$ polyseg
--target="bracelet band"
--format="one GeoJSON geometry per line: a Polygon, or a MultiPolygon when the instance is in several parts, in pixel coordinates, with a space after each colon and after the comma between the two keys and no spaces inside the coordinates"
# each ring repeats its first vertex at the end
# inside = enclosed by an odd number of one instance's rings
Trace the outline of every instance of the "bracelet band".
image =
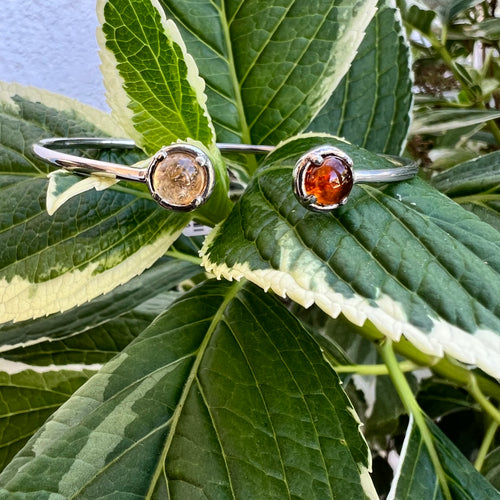
{"type": "MultiPolygon", "coordinates": [[[[154,200],[165,208],[180,211],[189,211],[195,209],[207,200],[213,189],[215,182],[215,177],[211,161],[202,150],[192,145],[177,143],[164,147],[154,155],[147,168],[135,168],[130,166],[82,157],[65,153],[57,150],[70,148],[125,149],[133,149],[137,147],[132,140],[109,138],[88,138],[52,138],[44,139],[33,145],[35,155],[46,162],[74,173],[85,175],[96,174],[113,177],[117,179],[146,183],[154,200]]],[[[325,146],[311,150],[298,160],[293,172],[293,186],[295,194],[301,203],[308,208],[315,211],[330,211],[345,203],[354,183],[375,183],[396,182],[412,178],[419,172],[417,163],[402,157],[379,154],[394,164],[394,168],[375,170],[364,170],[354,169],[352,159],[337,147],[325,146]]],[[[266,154],[275,150],[274,146],[218,143],[218,147],[223,153],[266,154]]]]}

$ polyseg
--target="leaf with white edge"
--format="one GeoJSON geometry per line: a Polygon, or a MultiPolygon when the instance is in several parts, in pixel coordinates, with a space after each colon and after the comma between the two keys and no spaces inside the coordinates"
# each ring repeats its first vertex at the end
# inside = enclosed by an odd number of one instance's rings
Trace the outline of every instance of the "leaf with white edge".
{"type": "MultiPolygon", "coordinates": [[[[54,364],[81,363],[88,362],[78,357],[83,351],[94,357],[93,363],[102,354],[109,352],[113,354],[120,351],[148,325],[170,302],[170,291],[180,283],[191,278],[202,270],[199,266],[178,260],[161,261],[125,284],[117,287],[111,292],[78,307],[33,321],[24,321],[0,325],[0,351],[6,359],[46,365],[46,360],[54,364]],[[98,351],[93,353],[91,348],[99,345],[98,351]],[[72,352],[77,358],[70,360],[69,357],[72,352]]],[[[105,354],[106,360],[110,356],[105,354]]]]}
{"type": "Polygon", "coordinates": [[[208,107],[216,128],[217,138],[219,142],[267,143],[274,144],[292,135],[302,132],[326,102],[347,71],[369,22],[375,13],[376,0],[322,0],[314,3],[291,0],[261,0],[249,2],[231,0],[220,3],[207,0],[197,0],[196,7],[191,0],[160,0],[166,12],[178,25],[189,51],[193,56],[207,85],[208,107]]]}
{"type": "Polygon", "coordinates": [[[149,155],[153,155],[166,145],[181,141],[205,149],[211,160],[215,173],[215,186],[208,202],[198,209],[198,215],[213,223],[223,219],[231,209],[228,197],[229,181],[226,168],[215,142],[215,133],[206,105],[205,84],[192,57],[188,54],[181,36],[174,22],[167,19],[157,0],[97,0],[98,17],[101,24],[98,34],[101,51],[102,68],[105,85],[108,91],[108,100],[113,115],[134,141],[149,155]]]}
{"type": "Polygon", "coordinates": [[[98,17],[101,25],[98,35],[101,51],[102,68],[109,104],[116,119],[141,148],[149,154],[154,154],[163,146],[181,140],[196,139],[207,146],[215,144],[215,136],[206,107],[203,79],[199,77],[194,60],[186,51],[183,40],[174,23],[167,19],[156,0],[99,0],[97,4],[98,17]]]}
{"type": "Polygon", "coordinates": [[[281,296],[286,296],[306,307],[315,303],[334,318],[342,312],[354,324],[361,325],[368,319],[385,335],[396,341],[403,335],[418,349],[427,354],[441,357],[446,353],[462,362],[477,366],[495,377],[500,376],[500,233],[418,178],[408,181],[383,185],[355,184],[347,204],[328,214],[310,212],[299,204],[292,192],[291,182],[294,163],[303,152],[326,143],[338,146],[364,169],[394,167],[389,161],[333,137],[309,135],[285,143],[266,159],[266,164],[255,177],[229,217],[208,236],[202,249],[204,266],[218,277],[237,279],[244,277],[266,289],[271,289],[281,296]]]}
{"type": "MultiPolygon", "coordinates": [[[[139,274],[161,257],[191,219],[191,215],[166,212],[150,199],[141,198],[141,193],[131,190],[108,189],[102,192],[90,191],[65,203],[52,218],[46,213],[45,196],[49,167],[35,157],[30,145],[47,136],[87,136],[104,135],[104,131],[86,120],[85,107],[77,104],[74,110],[60,108],[74,103],[62,101],[57,109],[50,106],[55,96],[49,94],[45,105],[43,92],[36,93],[33,102],[29,100],[30,91],[17,88],[2,87],[0,106],[0,173],[0,186],[2,193],[0,200],[0,323],[29,319],[68,309],[109,291],[139,274]]],[[[137,159],[136,153],[129,157],[128,153],[121,156],[123,163],[129,158],[137,159]]]]}
{"type": "Polygon", "coordinates": [[[415,114],[410,129],[411,135],[422,134],[441,134],[451,129],[458,129],[478,124],[483,124],[489,121],[500,118],[500,111],[486,110],[460,109],[435,109],[431,111],[422,111],[415,114]]]}
{"type": "Polygon", "coordinates": [[[62,205],[72,198],[92,189],[99,191],[109,188],[118,182],[117,178],[103,177],[105,176],[92,175],[83,179],[64,170],[49,172],[49,183],[47,188],[46,209],[49,215],[53,215],[62,205]]]}
{"type": "MultiPolygon", "coordinates": [[[[401,453],[399,465],[387,500],[410,500],[415,499],[444,500],[445,497],[439,484],[437,474],[419,430],[411,417],[401,453]]],[[[427,424],[433,438],[433,442],[448,484],[453,500],[491,500],[500,499],[500,494],[472,465],[467,459],[432,421],[427,420],[427,424]]]]}
{"type": "MultiPolygon", "coordinates": [[[[54,114],[51,120],[44,125],[40,124],[41,128],[54,131],[54,135],[61,136],[71,135],[77,136],[76,129],[74,132],[72,127],[77,126],[79,122],[86,122],[86,128],[95,127],[92,132],[87,131],[86,136],[101,135],[116,137],[125,137],[125,132],[111,117],[108,113],[65,96],[34,87],[0,81],[0,102],[15,107],[17,101],[22,100],[26,102],[38,103],[59,112],[54,114]],[[63,113],[67,115],[67,119],[59,123],[59,128],[54,126],[58,116],[63,116],[63,113]]],[[[25,145],[28,149],[30,144],[25,145]]]]}
{"type": "Polygon", "coordinates": [[[331,96],[329,100],[307,129],[311,131],[328,133],[345,138],[350,142],[376,152],[391,154],[400,154],[408,132],[412,102],[411,88],[412,84],[409,47],[402,25],[400,15],[392,0],[379,0],[377,12],[368,27],[364,38],[347,74],[331,96]]]}
{"type": "Polygon", "coordinates": [[[500,152],[494,152],[454,166],[431,178],[431,183],[439,190],[452,198],[468,210],[474,213],[483,220],[500,230],[500,152]]]}
{"type": "Polygon", "coordinates": [[[121,498],[144,497],[193,498],[259,498],[348,499],[377,498],[368,471],[370,464],[369,451],[359,428],[360,424],[338,378],[323,358],[319,348],[299,323],[279,301],[250,284],[216,282],[212,280],[189,292],[175,303],[149,328],[77,392],[46,424],[0,475],[0,498],[18,494],[26,498],[96,498],[120,492],[121,498]]]}
{"type": "Polygon", "coordinates": [[[0,402],[0,471],[4,468],[29,439],[42,425],[52,413],[56,410],[70,397],[72,393],[91,377],[96,372],[83,366],[63,367],[59,369],[51,368],[42,372],[33,371],[29,366],[19,363],[11,363],[0,359],[0,388],[2,396],[0,402]]]}

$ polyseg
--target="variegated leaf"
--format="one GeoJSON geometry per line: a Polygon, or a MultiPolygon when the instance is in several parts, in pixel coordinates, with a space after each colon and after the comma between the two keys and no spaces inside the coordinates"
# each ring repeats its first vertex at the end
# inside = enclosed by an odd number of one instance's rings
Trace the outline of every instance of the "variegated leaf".
{"type": "MultiPolygon", "coordinates": [[[[419,430],[411,417],[401,453],[400,461],[391,490],[388,496],[388,500],[407,500],[418,499],[441,500],[446,498],[439,483],[437,474],[419,430]]],[[[457,448],[435,424],[428,420],[429,431],[432,435],[434,445],[445,475],[451,495],[454,500],[500,500],[500,494],[472,465],[457,448]]]]}
{"type": "Polygon", "coordinates": [[[53,215],[61,206],[72,198],[92,189],[99,191],[106,189],[114,185],[118,182],[116,178],[92,175],[83,179],[65,170],[60,170],[52,172],[48,175],[49,179],[47,190],[46,208],[49,215],[53,215]]]}
{"type": "Polygon", "coordinates": [[[362,35],[375,12],[376,0],[322,0],[315,3],[275,0],[245,2],[231,0],[220,3],[207,0],[197,0],[195,9],[191,0],[161,0],[167,15],[177,23],[190,53],[194,58],[207,85],[208,107],[216,128],[218,140],[222,142],[265,143],[274,144],[290,136],[303,131],[325,103],[348,69],[362,39],[362,35]]]}
{"type": "Polygon", "coordinates": [[[65,312],[51,315],[32,321],[28,320],[0,325],[0,352],[5,359],[41,365],[52,364],[88,363],[87,355],[93,358],[91,363],[102,362],[119,352],[134,338],[158,315],[164,310],[171,301],[170,291],[176,288],[179,283],[191,278],[202,270],[199,266],[178,260],[159,259],[152,267],[123,285],[117,287],[111,292],[65,312]]]}
{"type": "Polygon", "coordinates": [[[279,301],[250,284],[218,283],[210,280],[177,301],[149,328],[75,394],[47,423],[15,458],[0,477],[0,498],[18,495],[27,498],[92,498],[110,496],[122,498],[255,498],[350,499],[377,498],[368,471],[370,464],[369,451],[359,428],[359,421],[336,376],[323,358],[320,350],[297,321],[279,301]]]}
{"type": "Polygon", "coordinates": [[[101,24],[98,34],[101,50],[102,67],[105,84],[108,90],[108,100],[113,115],[128,134],[147,154],[153,155],[164,146],[180,141],[189,143],[206,150],[214,167],[216,180],[214,190],[208,202],[198,210],[198,216],[212,223],[219,221],[229,212],[231,205],[228,198],[229,183],[226,168],[219,151],[215,145],[215,134],[206,105],[205,84],[192,57],[188,54],[181,36],[174,22],[166,18],[157,0],[99,0],[97,4],[98,16],[101,24]]]}
{"type": "Polygon", "coordinates": [[[204,83],[192,58],[187,53],[182,39],[175,24],[166,18],[156,0],[98,0],[97,9],[100,25],[98,37],[101,48],[102,69],[107,90],[108,102],[117,121],[143,150],[152,156],[163,146],[179,140],[196,140],[207,146],[215,144],[215,137],[205,104],[204,83]]]}
{"type": "Polygon", "coordinates": [[[271,289],[281,296],[287,296],[307,307],[315,303],[334,318],[341,312],[358,326],[369,320],[384,334],[397,341],[403,335],[422,352],[440,357],[445,353],[465,363],[478,366],[495,377],[500,377],[500,233],[454,203],[420,179],[377,186],[366,184],[355,185],[347,205],[329,214],[309,213],[294,197],[291,186],[293,164],[300,154],[314,146],[327,143],[338,146],[350,155],[358,167],[365,169],[393,167],[385,159],[332,137],[324,136],[306,136],[286,143],[269,157],[227,220],[210,234],[203,249],[205,267],[219,277],[230,279],[247,278],[265,289],[271,289]]]}
{"type": "MultiPolygon", "coordinates": [[[[140,273],[162,256],[190,219],[189,215],[168,213],[150,200],[140,196],[140,192],[119,187],[100,192],[90,191],[69,201],[51,217],[46,213],[45,194],[49,167],[35,157],[30,146],[41,138],[53,136],[98,136],[114,130],[109,124],[109,116],[63,98],[54,106],[54,95],[3,85],[0,97],[0,163],[2,196],[0,200],[0,322],[19,321],[68,309],[109,291],[140,273]],[[88,120],[99,118],[103,125],[102,129],[88,120]]],[[[138,161],[137,154],[115,154],[106,154],[106,159],[125,163],[138,161]]]]}
{"type": "Polygon", "coordinates": [[[59,367],[53,367],[39,371],[35,371],[28,365],[21,363],[13,363],[0,359],[0,388],[2,395],[0,402],[0,471],[4,468],[16,454],[54,411],[62,405],[71,395],[75,391],[95,373],[96,367],[77,366],[59,367]]]}

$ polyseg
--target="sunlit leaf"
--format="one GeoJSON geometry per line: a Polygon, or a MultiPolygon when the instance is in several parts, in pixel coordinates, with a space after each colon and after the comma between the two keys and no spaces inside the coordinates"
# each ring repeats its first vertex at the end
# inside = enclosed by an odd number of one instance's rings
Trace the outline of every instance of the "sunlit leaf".
{"type": "Polygon", "coordinates": [[[327,0],[313,3],[288,0],[243,2],[231,0],[221,3],[198,0],[195,8],[190,0],[162,0],[167,16],[173,18],[178,25],[189,51],[193,56],[207,85],[208,107],[216,128],[218,140],[222,142],[267,143],[274,144],[305,129],[316,114],[323,106],[348,69],[362,39],[362,35],[375,11],[376,1],[327,0]]]}
{"type": "Polygon", "coordinates": [[[425,353],[441,357],[445,353],[465,363],[478,366],[495,377],[500,376],[500,278],[500,233],[459,206],[420,179],[377,186],[366,184],[355,185],[346,205],[326,215],[310,212],[299,204],[291,191],[292,169],[299,155],[316,145],[328,143],[338,146],[351,156],[355,164],[365,169],[392,167],[383,158],[331,137],[307,136],[288,142],[269,157],[227,220],[210,234],[203,249],[205,267],[219,277],[230,279],[248,278],[266,290],[271,289],[281,296],[286,296],[307,307],[315,303],[334,318],[342,312],[353,323],[361,325],[368,319],[384,334],[397,341],[404,336],[416,347],[425,353]]]}
{"type": "MultiPolygon", "coordinates": [[[[69,309],[109,291],[137,275],[161,257],[189,221],[192,216],[168,212],[156,205],[146,193],[134,190],[108,189],[102,192],[89,191],[69,201],[51,217],[47,214],[45,197],[49,167],[35,157],[30,146],[41,138],[53,136],[101,136],[113,128],[107,123],[109,116],[64,98],[53,108],[54,95],[8,86],[2,88],[0,107],[0,163],[2,196],[0,202],[0,322],[20,321],[69,309]],[[101,129],[91,122],[97,115],[105,126],[101,129]]],[[[106,159],[124,163],[137,161],[137,154],[133,153],[115,153],[113,158],[106,152],[106,159]]]]}
{"type": "Polygon", "coordinates": [[[407,135],[410,119],[410,111],[412,102],[410,58],[409,49],[402,27],[399,11],[386,0],[379,0],[377,13],[368,26],[364,39],[348,72],[327,103],[309,127],[310,131],[331,133],[372,151],[391,154],[399,154],[407,135]]]}

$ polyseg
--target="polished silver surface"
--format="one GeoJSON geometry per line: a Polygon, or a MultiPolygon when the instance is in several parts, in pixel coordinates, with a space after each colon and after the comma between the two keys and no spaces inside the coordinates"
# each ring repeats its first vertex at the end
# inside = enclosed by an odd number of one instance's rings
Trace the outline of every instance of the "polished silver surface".
{"type": "MultiPolygon", "coordinates": [[[[162,206],[175,210],[192,210],[207,200],[213,188],[215,178],[210,160],[203,151],[193,146],[177,143],[162,148],[153,158],[147,167],[139,168],[68,154],[57,150],[70,148],[109,149],[133,149],[137,146],[129,139],[76,137],[78,138],[52,138],[44,139],[33,145],[33,151],[41,159],[60,168],[82,175],[98,174],[124,180],[147,183],[153,198],[162,206]],[[171,206],[154,191],[151,180],[153,164],[158,161],[158,156],[169,150],[178,150],[184,148],[187,155],[198,154],[197,161],[207,165],[208,188],[201,198],[196,200],[186,208],[171,206]]],[[[418,166],[416,162],[402,157],[381,154],[377,155],[393,163],[395,168],[368,170],[355,168],[350,157],[339,148],[326,145],[313,149],[300,158],[294,170],[294,191],[303,204],[312,210],[325,211],[333,209],[347,201],[347,197],[338,203],[327,206],[316,205],[316,200],[304,194],[303,177],[301,173],[310,163],[320,165],[326,156],[335,155],[348,164],[352,171],[352,183],[377,183],[396,182],[410,179],[418,174],[418,166]]],[[[217,143],[220,152],[250,154],[267,154],[275,150],[275,146],[217,143]]]]}
{"type": "Polygon", "coordinates": [[[118,179],[142,182],[146,182],[146,175],[147,169],[139,169],[119,164],[86,158],[61,152],[51,149],[54,148],[64,149],[71,148],[94,148],[105,149],[120,148],[131,149],[135,148],[134,142],[126,139],[116,139],[108,138],[104,139],[96,138],[50,138],[44,139],[33,145],[33,151],[40,159],[59,167],[75,173],[87,175],[97,173],[102,175],[115,177],[118,179]]]}
{"type": "MultiPolygon", "coordinates": [[[[78,148],[119,149],[134,149],[137,145],[131,140],[127,139],[78,137],[76,138],[52,138],[44,139],[33,145],[33,151],[39,158],[58,167],[79,174],[97,174],[113,176],[118,179],[141,182],[146,182],[147,168],[139,169],[125,165],[95,160],[65,153],[56,149],[78,148]]],[[[274,146],[218,143],[217,146],[222,152],[233,153],[258,154],[266,154],[274,150],[274,146]]]]}
{"type": "Polygon", "coordinates": [[[302,155],[297,161],[293,171],[293,191],[299,202],[309,210],[319,212],[329,212],[347,203],[352,187],[355,183],[377,183],[396,182],[411,179],[418,173],[418,166],[416,162],[400,157],[381,154],[377,155],[393,163],[395,168],[367,170],[359,170],[354,167],[354,163],[350,156],[337,147],[327,145],[315,148],[302,155]],[[320,174],[318,178],[313,179],[330,158],[336,160],[335,168],[331,164],[327,168],[332,168],[325,183],[325,173],[320,174]],[[336,173],[334,177],[329,177],[332,173],[336,173]],[[312,187],[306,185],[312,182],[312,187]]]}

